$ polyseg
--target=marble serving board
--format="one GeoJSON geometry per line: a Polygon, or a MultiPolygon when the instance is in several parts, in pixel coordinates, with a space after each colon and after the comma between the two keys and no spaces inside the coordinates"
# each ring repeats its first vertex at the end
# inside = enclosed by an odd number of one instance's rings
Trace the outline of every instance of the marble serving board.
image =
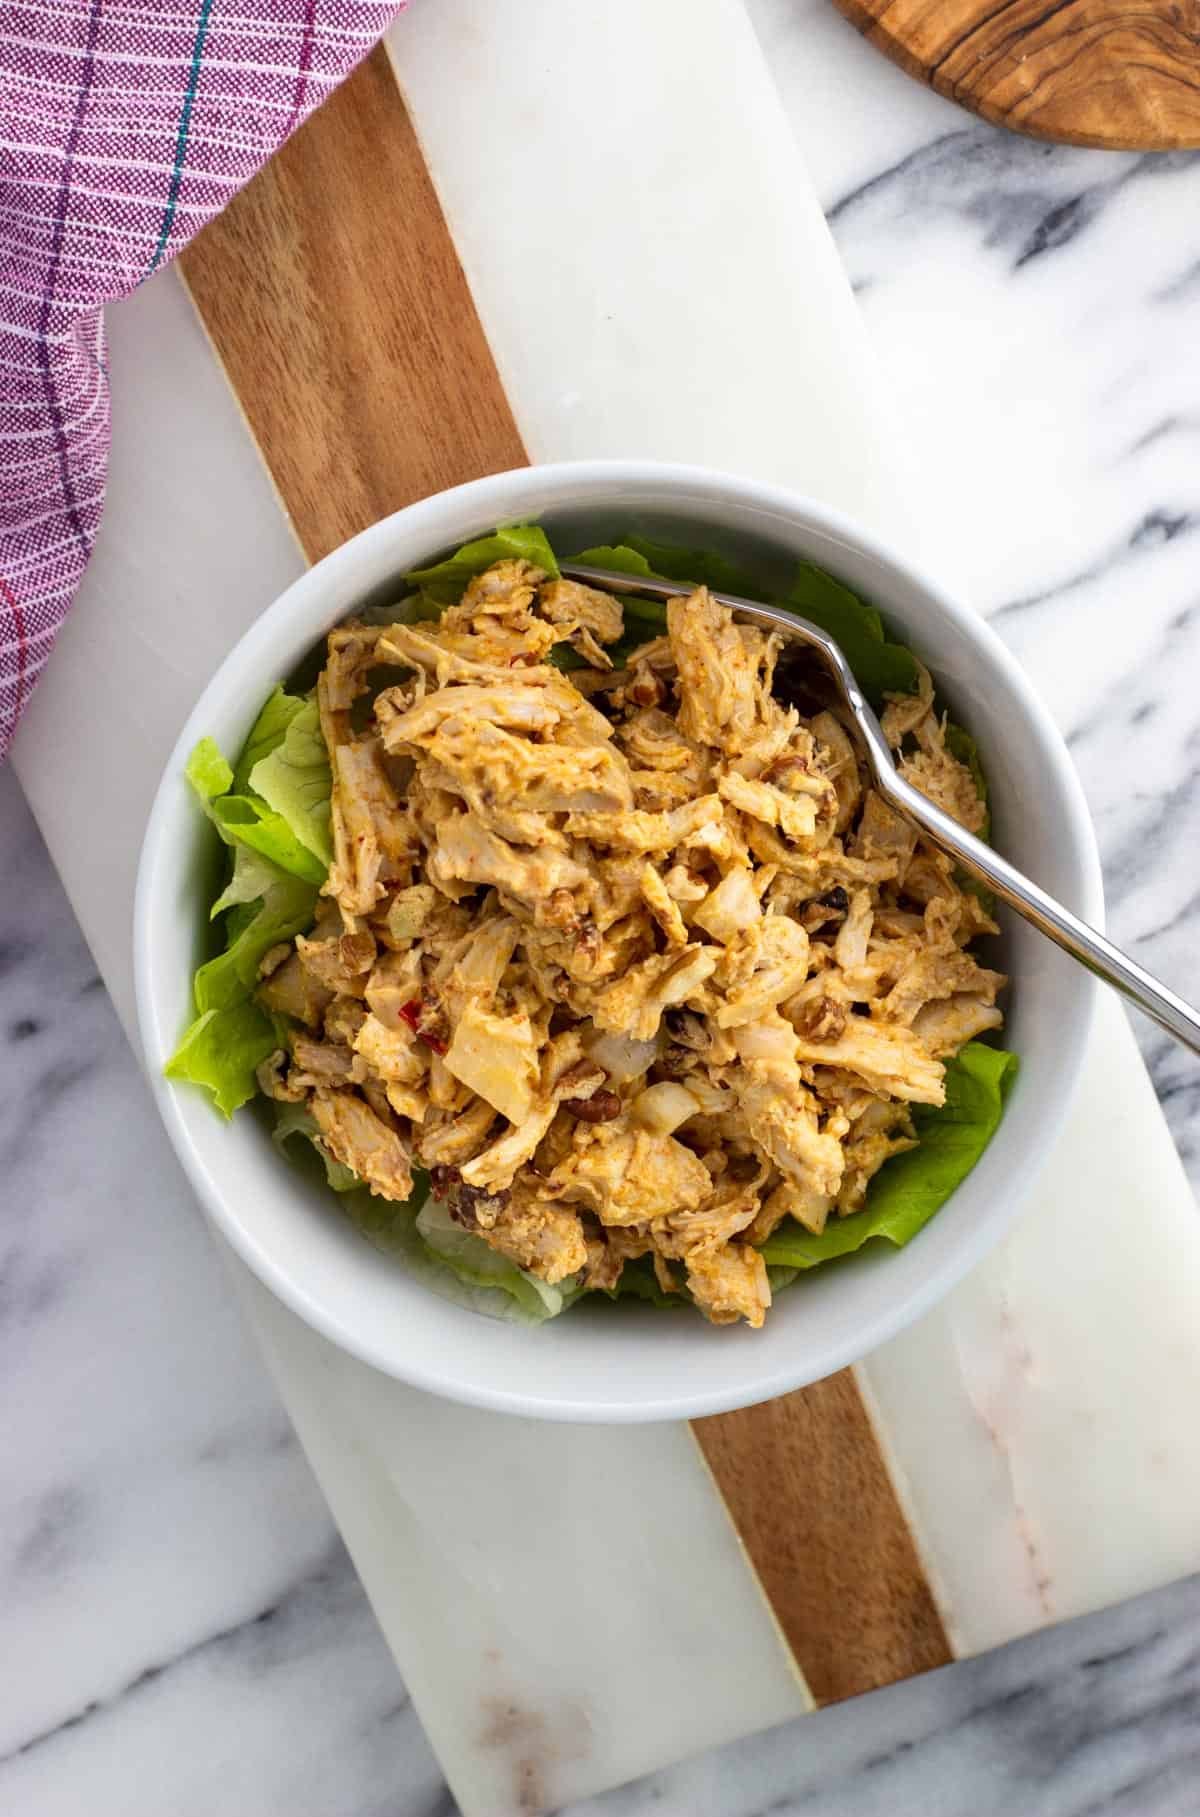
{"type": "MultiPolygon", "coordinates": [[[[239,632],[309,557],[421,491],[515,461],[595,454],[671,455],[753,472],[826,497],[913,548],[914,507],[903,498],[858,316],[795,146],[813,122],[798,57],[773,80],[741,0],[659,5],[495,4],[482,20],[464,0],[425,0],[391,34],[392,69],[378,57],[317,117],[188,257],[185,270],[208,340],[171,272],[112,317],[117,436],[109,523],[81,601],[20,739],[16,762],[117,1002],[129,1016],[128,913],[140,826],[166,750],[195,694],[239,632]],[[102,828],[89,808],[99,786],[108,807],[102,828]],[[71,786],[86,751],[89,796],[71,786]],[[604,133],[579,132],[590,103],[604,133]]],[[[718,1740],[991,1643],[1195,1568],[1200,1484],[1194,1441],[1200,1241],[1189,1197],[1124,1021],[1105,1009],[1074,1122],[1022,1227],[938,1312],[852,1375],[699,1431],[725,1505],[685,1427],[636,1434],[555,1431],[451,1409],[388,1383],[325,1345],[234,1268],[294,1419],[464,1811],[493,1814],[565,1802],[718,1740]],[[546,1581],[573,1585],[569,1604],[535,1594],[546,1581]],[[843,1569],[848,1525],[862,1566],[843,1569]],[[1107,1366],[1090,1339],[1104,1326],[1107,1366]]]]}

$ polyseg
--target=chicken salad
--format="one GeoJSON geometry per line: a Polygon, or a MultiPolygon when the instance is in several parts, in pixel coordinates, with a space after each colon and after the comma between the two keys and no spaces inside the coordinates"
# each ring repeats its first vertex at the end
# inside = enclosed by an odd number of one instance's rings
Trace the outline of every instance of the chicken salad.
{"type": "MultiPolygon", "coordinates": [[[[720,560],[630,538],[581,558],[634,574],[675,569],[697,589],[666,607],[566,581],[541,530],[505,529],[414,575],[397,611],[365,615],[329,634],[315,689],[270,696],[235,767],[204,739],[187,773],[231,855],[213,912],[224,944],[195,976],[196,1015],[167,1071],[206,1086],[225,1115],[256,1095],[274,1104],[280,1146],[311,1145],[351,1217],[434,1285],[484,1309],[540,1320],[587,1296],[695,1306],[713,1323],[761,1326],[776,1292],[806,1270],[877,1237],[907,1242],[970,1169],[998,1124],[1015,1060],[982,1039],[1001,1027],[1004,978],[972,949],[997,930],[987,902],[867,785],[847,729],[831,706],[791,700],[779,684],[780,638],[734,620],[703,583],[752,595],[753,583],[720,560]]],[[[860,601],[819,570],[803,567],[786,602],[827,624],[876,703],[903,774],[972,831],[987,833],[986,792],[973,742],[940,711],[929,674],[860,601]]]]}

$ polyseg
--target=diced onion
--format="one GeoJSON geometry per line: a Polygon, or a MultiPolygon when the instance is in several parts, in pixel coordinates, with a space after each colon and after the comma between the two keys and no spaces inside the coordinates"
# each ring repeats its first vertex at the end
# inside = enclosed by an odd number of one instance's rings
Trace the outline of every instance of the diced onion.
{"type": "Polygon", "coordinates": [[[597,1032],[584,1043],[588,1057],[604,1068],[610,1079],[618,1083],[639,1077],[646,1072],[658,1056],[659,1044],[657,1040],[637,1040],[627,1035],[597,1032]]]}
{"type": "Polygon", "coordinates": [[[654,1134],[668,1135],[700,1110],[698,1102],[684,1086],[672,1081],[662,1081],[643,1090],[634,1101],[632,1108],[635,1118],[654,1134]]]}
{"type": "Polygon", "coordinates": [[[754,885],[752,873],[747,866],[731,870],[694,911],[693,920],[716,939],[727,944],[738,931],[751,925],[762,917],[762,910],[754,885]]]}

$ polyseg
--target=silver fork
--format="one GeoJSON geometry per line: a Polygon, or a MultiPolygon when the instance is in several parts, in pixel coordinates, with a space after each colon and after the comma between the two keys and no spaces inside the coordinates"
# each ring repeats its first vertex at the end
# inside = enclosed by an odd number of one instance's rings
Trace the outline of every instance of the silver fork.
{"type": "MultiPolygon", "coordinates": [[[[873,785],[888,803],[916,825],[935,844],[1021,916],[1099,978],[1121,992],[1175,1038],[1200,1054],[1200,1014],[980,839],[976,838],[900,776],[874,711],[862,693],[838,643],[822,629],[796,614],[715,591],[711,596],[743,618],[814,648],[824,659],[842,699],[858,727],[873,785]]],[[[605,591],[667,600],[692,593],[695,586],[656,577],[629,575],[580,563],[562,562],[562,575],[605,591]]]]}

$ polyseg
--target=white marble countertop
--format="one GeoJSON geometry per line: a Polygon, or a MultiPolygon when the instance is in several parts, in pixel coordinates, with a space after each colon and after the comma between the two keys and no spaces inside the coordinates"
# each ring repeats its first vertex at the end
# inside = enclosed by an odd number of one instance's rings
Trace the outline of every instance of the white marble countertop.
{"type": "MultiPolygon", "coordinates": [[[[0,780],[0,1030],[5,1246],[0,1302],[7,1393],[0,1408],[0,1542],[6,1695],[0,1708],[0,1809],[31,1817],[181,1817],[211,1813],[417,1817],[454,1808],[361,1592],[175,1169],[142,1083],[11,776],[0,780]]],[[[828,76],[813,100],[829,129],[808,139],[809,161],[880,355],[914,474],[942,507],[944,560],[1029,666],[1069,737],[1099,827],[1114,933],[1148,963],[1188,989],[1187,944],[1200,927],[1196,665],[1200,628],[1191,544],[1200,521],[1200,370],[1193,355],[1200,290],[1200,161],[1070,152],[1000,135],[920,90],[871,53],[821,0],[753,0],[756,21],[774,59],[804,51],[828,76]]],[[[1194,1582],[804,1722],[723,1750],[588,1805],[589,1810],[747,1816],[757,1812],[1111,1814],[1182,1817],[1200,1800],[1200,1584],[1194,1582]]],[[[1143,1045],[1184,1159],[1200,1176],[1200,1071],[1161,1038],[1143,1045]]]]}

